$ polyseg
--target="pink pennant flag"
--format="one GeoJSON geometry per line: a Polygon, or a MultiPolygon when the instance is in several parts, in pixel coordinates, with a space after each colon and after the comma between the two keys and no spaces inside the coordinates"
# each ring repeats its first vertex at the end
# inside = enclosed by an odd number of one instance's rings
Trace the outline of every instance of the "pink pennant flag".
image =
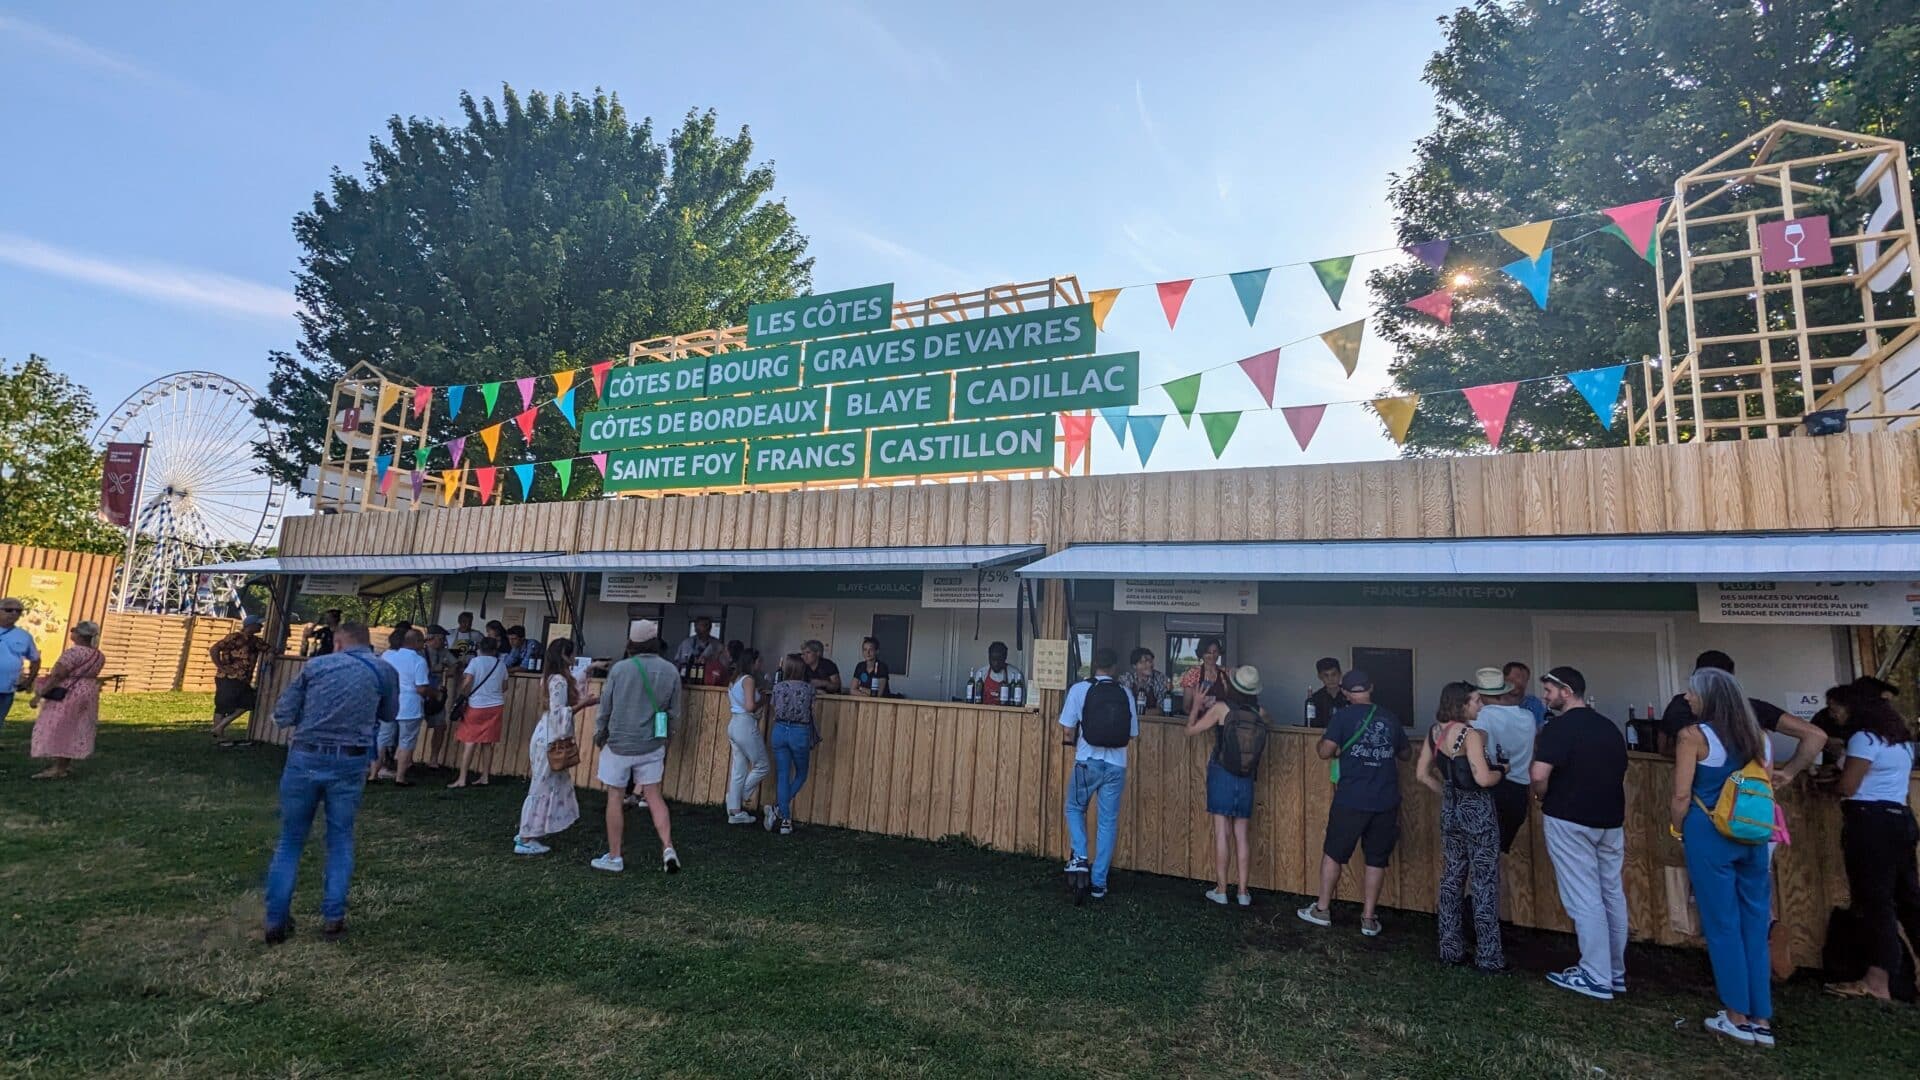
{"type": "Polygon", "coordinates": [[[417,417],[423,415],[430,402],[431,395],[434,387],[426,385],[421,385],[414,388],[411,407],[413,415],[417,417]]]}
{"type": "Polygon", "coordinates": [[[529,408],[515,416],[515,422],[523,436],[523,440],[528,446],[532,446],[533,430],[537,413],[536,409],[529,408]]]}
{"type": "Polygon", "coordinates": [[[379,485],[380,494],[384,497],[390,496],[400,471],[396,468],[387,468],[380,480],[379,485]]]}
{"type": "Polygon", "coordinates": [[[1089,413],[1084,415],[1062,414],[1059,417],[1066,449],[1066,465],[1069,470],[1074,466],[1084,451],[1090,438],[1094,415],[1089,413]]]}
{"type": "Polygon", "coordinates": [[[496,486],[496,468],[492,466],[476,467],[473,471],[483,506],[492,500],[496,486]]]}
{"type": "Polygon", "coordinates": [[[1243,371],[1261,393],[1266,404],[1271,408],[1277,373],[1277,366],[1281,351],[1277,348],[1238,361],[1243,371]]]}
{"type": "Polygon", "coordinates": [[[1325,404],[1286,407],[1281,410],[1286,421],[1295,437],[1300,449],[1306,450],[1322,419],[1326,408],[1325,404]]]}
{"type": "Polygon", "coordinates": [[[1453,304],[1453,292],[1449,289],[1440,289],[1407,302],[1405,306],[1428,315],[1450,327],[1453,304]]]}
{"type": "Polygon", "coordinates": [[[447,443],[453,463],[457,468],[461,462],[465,445],[468,437],[464,435],[451,440],[447,443]]]}
{"type": "Polygon", "coordinates": [[[591,458],[603,478],[605,477],[607,469],[607,452],[599,452],[591,455],[591,458]]]}
{"type": "Polygon", "coordinates": [[[530,407],[536,381],[535,377],[524,377],[516,380],[515,384],[522,401],[523,410],[530,407]]]}
{"type": "Polygon", "coordinates": [[[1174,327],[1184,301],[1193,279],[1178,280],[1158,283],[1156,287],[1170,329],[1174,327]]]}
{"type": "Polygon", "coordinates": [[[1666,200],[1662,197],[1607,209],[1603,211],[1621,230],[1630,246],[1637,253],[1647,252],[1662,206],[1666,200]]]}
{"type": "Polygon", "coordinates": [[[1466,388],[1462,391],[1484,429],[1490,446],[1498,449],[1517,388],[1518,382],[1506,382],[1466,388]]]}
{"type": "Polygon", "coordinates": [[[596,397],[604,396],[604,387],[612,366],[613,362],[609,360],[593,364],[590,369],[596,397]]]}

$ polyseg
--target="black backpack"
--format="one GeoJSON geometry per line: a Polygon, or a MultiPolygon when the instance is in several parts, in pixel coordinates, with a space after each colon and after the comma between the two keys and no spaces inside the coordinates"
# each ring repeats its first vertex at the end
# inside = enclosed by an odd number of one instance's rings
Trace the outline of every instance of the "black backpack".
{"type": "Polygon", "coordinates": [[[1227,772],[1238,777],[1250,777],[1254,775],[1267,743],[1268,727],[1257,711],[1242,707],[1233,707],[1221,721],[1216,746],[1216,758],[1227,772]]]}
{"type": "Polygon", "coordinates": [[[1132,719],[1131,704],[1128,692],[1114,680],[1092,680],[1083,702],[1080,729],[1082,736],[1090,746],[1102,748],[1121,748],[1127,745],[1131,736],[1132,719]]]}

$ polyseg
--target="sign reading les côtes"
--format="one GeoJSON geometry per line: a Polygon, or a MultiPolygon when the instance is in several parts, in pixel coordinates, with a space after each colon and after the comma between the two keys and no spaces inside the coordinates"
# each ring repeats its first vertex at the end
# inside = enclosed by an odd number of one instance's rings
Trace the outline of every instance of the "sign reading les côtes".
{"type": "Polygon", "coordinates": [[[603,409],[777,389],[797,388],[800,384],[802,346],[794,345],[775,348],[746,350],[667,362],[649,363],[620,368],[610,373],[599,407],[603,409]]]}
{"type": "Polygon", "coordinates": [[[607,492],[737,486],[741,481],[745,451],[745,443],[727,442],[699,446],[625,450],[609,454],[604,488],[607,492]]]}
{"type": "Polygon", "coordinates": [[[827,336],[886,329],[892,324],[893,284],[879,285],[753,305],[748,308],[747,340],[749,345],[768,345],[827,336]]]}
{"type": "Polygon", "coordinates": [[[1095,334],[1091,305],[1083,304],[820,341],[807,346],[805,382],[809,385],[843,383],[884,376],[918,374],[1089,353],[1094,350],[1095,334]]]}
{"type": "Polygon", "coordinates": [[[754,436],[817,433],[825,425],[827,393],[822,389],[805,389],[587,413],[581,426],[581,452],[716,441],[754,436]]]}
{"type": "Polygon", "coordinates": [[[954,419],[970,419],[1010,416],[1042,412],[1065,412],[1138,403],[1138,352],[1133,352],[987,369],[958,373],[954,403],[954,419]]]}

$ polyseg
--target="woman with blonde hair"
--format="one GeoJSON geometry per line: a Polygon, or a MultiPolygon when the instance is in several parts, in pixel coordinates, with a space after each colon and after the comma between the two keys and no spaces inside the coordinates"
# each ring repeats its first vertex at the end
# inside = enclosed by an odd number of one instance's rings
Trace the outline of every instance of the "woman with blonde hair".
{"type": "Polygon", "coordinates": [[[70,775],[71,762],[92,756],[98,720],[99,675],[104,666],[105,656],[96,648],[100,627],[92,621],[81,621],[70,630],[71,646],[63,651],[50,670],[36,680],[31,704],[40,708],[31,739],[30,756],[53,759],[50,767],[33,775],[33,779],[64,779],[70,775]]]}

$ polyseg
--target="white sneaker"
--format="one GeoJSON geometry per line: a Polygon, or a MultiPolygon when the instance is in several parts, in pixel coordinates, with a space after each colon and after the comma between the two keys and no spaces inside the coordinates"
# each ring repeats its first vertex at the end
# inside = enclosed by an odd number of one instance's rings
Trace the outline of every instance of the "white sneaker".
{"type": "Polygon", "coordinates": [[[1744,1026],[1737,1025],[1728,1018],[1724,1010],[1703,1021],[1703,1026],[1707,1031],[1744,1045],[1754,1045],[1757,1041],[1753,1032],[1744,1026]]]}
{"type": "Polygon", "coordinates": [[[1239,893],[1237,897],[1237,905],[1243,907],[1250,907],[1252,904],[1252,896],[1248,893],[1239,893]]]}
{"type": "Polygon", "coordinates": [[[1217,905],[1226,906],[1229,902],[1227,894],[1223,891],[1215,889],[1209,889],[1205,894],[1205,898],[1209,901],[1217,905]]]}
{"type": "Polygon", "coordinates": [[[769,804],[763,808],[763,826],[766,831],[773,832],[779,823],[776,806],[769,804]]]}
{"type": "Polygon", "coordinates": [[[1330,912],[1319,909],[1316,902],[1311,902],[1306,906],[1297,910],[1296,914],[1301,920],[1320,927],[1331,927],[1331,919],[1330,912]]]}
{"type": "Polygon", "coordinates": [[[730,813],[727,818],[727,824],[733,825],[752,824],[755,819],[753,815],[742,810],[730,813]]]}
{"type": "Polygon", "coordinates": [[[550,851],[549,847],[534,840],[528,840],[516,837],[513,850],[516,855],[530,856],[544,854],[550,851]]]}
{"type": "Polygon", "coordinates": [[[591,867],[600,870],[613,873],[619,873],[624,871],[624,858],[608,854],[604,854],[590,862],[591,867]]]}
{"type": "Polygon", "coordinates": [[[1750,1034],[1757,1046],[1767,1048],[1774,1048],[1777,1044],[1772,1030],[1769,1024],[1748,1023],[1739,1026],[1742,1031],[1750,1034]]]}
{"type": "Polygon", "coordinates": [[[681,869],[681,865],[674,848],[669,847],[663,850],[663,870],[669,874],[678,873],[681,869]]]}

